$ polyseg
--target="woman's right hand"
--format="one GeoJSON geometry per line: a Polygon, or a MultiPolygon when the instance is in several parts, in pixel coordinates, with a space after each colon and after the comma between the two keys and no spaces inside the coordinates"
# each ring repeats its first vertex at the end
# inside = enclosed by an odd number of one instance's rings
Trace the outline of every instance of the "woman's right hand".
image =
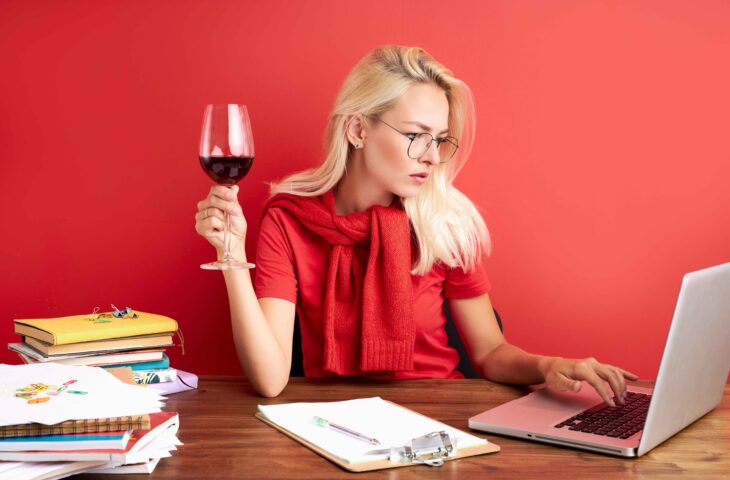
{"type": "Polygon", "coordinates": [[[230,237],[229,242],[230,254],[238,261],[246,262],[245,247],[245,239],[247,228],[247,223],[237,199],[238,186],[227,187],[219,185],[214,185],[206,198],[197,204],[197,208],[195,228],[198,234],[204,237],[215,247],[219,260],[223,257],[225,250],[224,238],[225,224],[225,211],[230,215],[230,237]]]}

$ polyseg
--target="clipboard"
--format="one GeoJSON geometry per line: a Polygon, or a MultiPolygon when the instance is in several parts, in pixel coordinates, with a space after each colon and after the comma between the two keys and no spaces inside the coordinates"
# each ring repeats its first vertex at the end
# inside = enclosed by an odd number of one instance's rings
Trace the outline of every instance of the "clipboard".
{"type": "MultiPolygon", "coordinates": [[[[283,427],[271,421],[259,412],[255,412],[255,417],[282,433],[295,440],[316,453],[345,470],[352,472],[364,472],[385,469],[419,465],[419,463],[409,463],[393,462],[387,459],[383,460],[379,459],[371,462],[355,463],[348,463],[338,457],[295,434],[283,427]]],[[[499,445],[489,442],[485,445],[481,445],[463,448],[459,448],[455,455],[444,458],[444,462],[462,458],[479,455],[499,452],[501,449],[499,445]]],[[[390,403],[417,415],[427,418],[426,416],[402,406],[388,401],[390,403]]]]}

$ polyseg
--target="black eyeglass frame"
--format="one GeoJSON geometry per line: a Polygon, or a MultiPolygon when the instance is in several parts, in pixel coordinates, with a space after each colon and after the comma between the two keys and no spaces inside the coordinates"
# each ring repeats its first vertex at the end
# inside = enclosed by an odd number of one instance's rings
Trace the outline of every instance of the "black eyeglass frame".
{"type": "Polygon", "coordinates": [[[414,140],[420,135],[426,135],[432,138],[428,143],[424,151],[423,156],[427,152],[433,142],[437,143],[437,150],[443,142],[447,142],[454,146],[454,151],[448,159],[442,159],[439,155],[439,164],[446,163],[450,161],[454,156],[459,147],[457,139],[449,136],[440,138],[434,136],[427,132],[411,133],[405,133],[396,128],[378,117],[371,117],[371,118],[384,124],[410,140],[407,150],[407,154],[409,158],[416,160],[421,157],[415,157],[411,155],[410,150],[414,140]]]}

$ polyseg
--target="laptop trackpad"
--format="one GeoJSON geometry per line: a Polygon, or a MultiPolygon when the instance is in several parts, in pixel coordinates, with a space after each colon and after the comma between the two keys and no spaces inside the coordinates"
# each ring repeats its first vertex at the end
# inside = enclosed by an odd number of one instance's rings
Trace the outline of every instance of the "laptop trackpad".
{"type": "Polygon", "coordinates": [[[538,390],[520,399],[521,407],[530,409],[535,408],[552,417],[552,413],[558,416],[564,415],[568,413],[582,411],[602,402],[601,398],[595,390],[589,385],[584,384],[581,391],[577,393],[573,392],[562,392],[546,388],[538,390]]]}
{"type": "Polygon", "coordinates": [[[542,388],[518,399],[505,403],[473,417],[474,424],[473,428],[482,425],[500,425],[514,428],[533,429],[550,426],[602,402],[601,396],[588,384],[584,383],[580,392],[561,392],[547,388],[542,388]]]}

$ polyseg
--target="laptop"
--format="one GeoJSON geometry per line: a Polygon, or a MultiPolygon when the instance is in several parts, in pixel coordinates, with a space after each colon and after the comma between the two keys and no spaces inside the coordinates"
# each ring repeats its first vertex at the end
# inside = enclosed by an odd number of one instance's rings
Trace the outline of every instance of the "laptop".
{"type": "Polygon", "coordinates": [[[715,408],[721,400],[730,369],[730,263],[684,274],[654,388],[627,387],[626,406],[609,407],[589,384],[585,383],[579,393],[560,392],[547,388],[541,388],[525,396],[484,412],[469,419],[468,424],[470,428],[491,433],[625,457],[637,457],[646,453],[715,408]]]}

